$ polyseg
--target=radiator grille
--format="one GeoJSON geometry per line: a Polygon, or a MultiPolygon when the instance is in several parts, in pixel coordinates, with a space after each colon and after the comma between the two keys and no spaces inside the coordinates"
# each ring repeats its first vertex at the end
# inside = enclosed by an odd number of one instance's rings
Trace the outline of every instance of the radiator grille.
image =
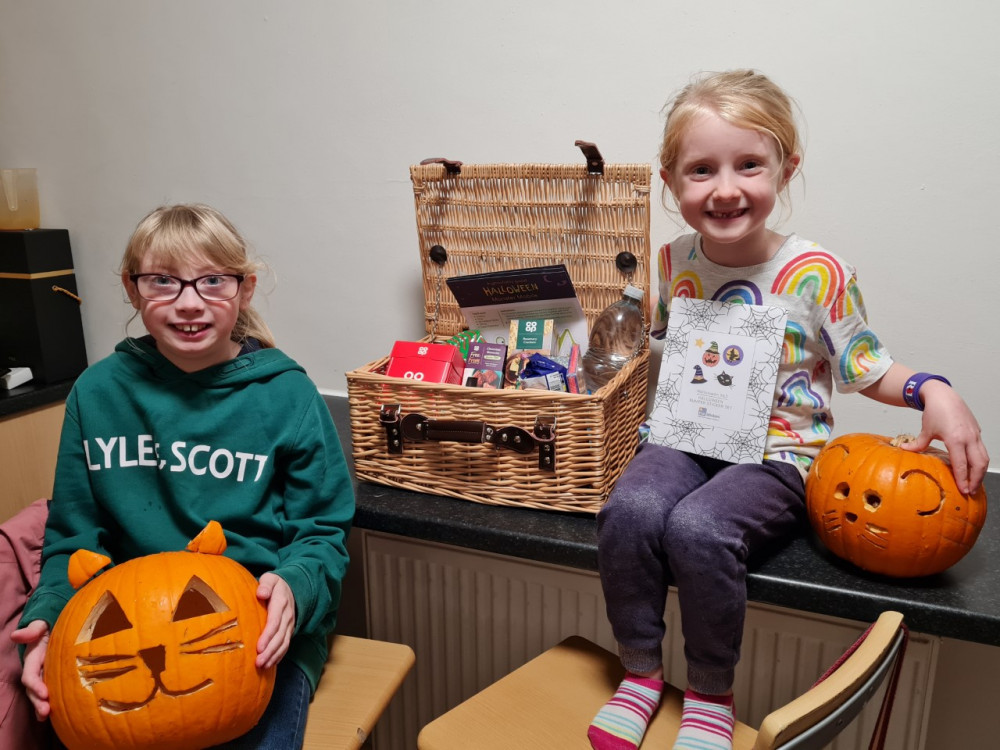
{"type": "MultiPolygon", "coordinates": [[[[604,611],[604,602],[597,573],[551,566],[367,531],[364,554],[370,637],[409,644],[417,654],[415,667],[379,723],[374,734],[374,750],[413,750],[420,727],[563,639],[577,633],[613,651],[616,647],[604,611]]],[[[742,656],[735,683],[738,719],[754,726],[770,711],[806,691],[858,636],[863,625],[752,604],[747,615],[742,656]]],[[[938,641],[915,634],[911,639],[893,713],[887,750],[922,750],[938,641]]],[[[663,647],[667,679],[679,687],[685,684],[685,664],[675,596],[671,595],[667,606],[668,635],[663,647]]],[[[836,750],[866,750],[880,701],[878,696],[832,746],[836,750]]]]}

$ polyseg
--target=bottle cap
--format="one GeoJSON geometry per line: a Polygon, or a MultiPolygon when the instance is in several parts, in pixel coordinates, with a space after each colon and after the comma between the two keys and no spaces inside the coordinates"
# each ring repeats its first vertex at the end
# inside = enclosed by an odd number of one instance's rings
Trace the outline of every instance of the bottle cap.
{"type": "Polygon", "coordinates": [[[627,284],[623,291],[623,294],[633,298],[640,301],[643,299],[644,294],[643,290],[630,284],[627,284]]]}

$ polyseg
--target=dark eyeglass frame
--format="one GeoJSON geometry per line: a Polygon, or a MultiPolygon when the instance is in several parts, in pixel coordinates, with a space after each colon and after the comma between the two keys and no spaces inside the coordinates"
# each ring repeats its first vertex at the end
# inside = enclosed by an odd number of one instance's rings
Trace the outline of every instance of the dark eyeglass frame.
{"type": "Polygon", "coordinates": [[[170,274],[158,273],[138,273],[129,275],[129,279],[136,285],[136,289],[139,296],[148,301],[173,301],[179,297],[187,286],[191,286],[202,300],[207,302],[220,301],[227,301],[235,298],[239,293],[242,284],[246,276],[242,274],[227,274],[219,273],[207,274],[190,280],[181,278],[170,274]],[[144,296],[140,290],[138,280],[145,277],[169,278],[180,283],[180,287],[174,297],[161,297],[151,298],[144,296]],[[235,278],[237,282],[236,290],[231,297],[221,298],[206,298],[198,288],[197,283],[207,278],[221,278],[235,278]]]}

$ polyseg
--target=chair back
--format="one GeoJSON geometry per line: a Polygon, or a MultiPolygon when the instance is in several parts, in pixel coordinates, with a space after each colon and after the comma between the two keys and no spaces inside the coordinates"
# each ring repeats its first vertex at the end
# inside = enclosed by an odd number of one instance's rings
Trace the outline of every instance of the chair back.
{"type": "Polygon", "coordinates": [[[875,731],[872,746],[881,748],[908,635],[901,613],[888,611],[883,613],[862,637],[845,655],[840,662],[807,692],[765,717],[760,727],[753,750],[822,750],[857,716],[883,683],[888,675],[892,673],[875,731]]]}

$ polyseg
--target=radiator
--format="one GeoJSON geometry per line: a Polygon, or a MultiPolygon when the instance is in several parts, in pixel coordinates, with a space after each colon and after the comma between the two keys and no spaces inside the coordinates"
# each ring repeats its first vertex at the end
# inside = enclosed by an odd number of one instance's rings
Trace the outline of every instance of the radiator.
{"type": "MultiPolygon", "coordinates": [[[[615,652],[597,574],[366,531],[364,548],[367,613],[370,637],[409,644],[417,654],[415,667],[375,729],[374,750],[414,750],[420,727],[566,637],[579,634],[615,652]]],[[[741,661],[736,675],[737,718],[755,727],[767,713],[805,691],[856,639],[866,624],[752,604],[748,610],[741,661]]],[[[939,640],[914,633],[908,647],[889,732],[888,750],[923,750],[939,640]]],[[[682,688],[687,682],[675,595],[671,595],[665,615],[668,626],[664,649],[666,678],[682,688]]],[[[866,750],[880,702],[879,695],[831,747],[835,750],[866,750]]]]}

